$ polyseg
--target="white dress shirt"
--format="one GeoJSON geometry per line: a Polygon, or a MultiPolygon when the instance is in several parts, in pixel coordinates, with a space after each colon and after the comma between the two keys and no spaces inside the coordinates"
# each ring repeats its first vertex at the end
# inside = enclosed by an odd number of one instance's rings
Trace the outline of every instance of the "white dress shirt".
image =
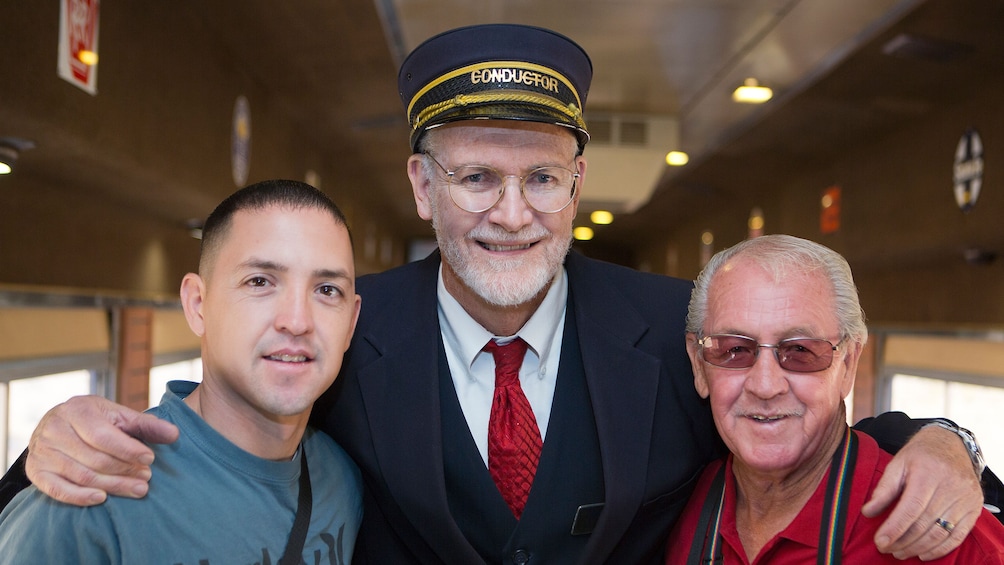
{"type": "Polygon", "coordinates": [[[493,338],[504,344],[518,336],[528,343],[528,347],[519,375],[521,386],[534,413],[542,440],[545,438],[553,399],[560,356],[567,295],[567,275],[563,267],[557,273],[542,303],[523,327],[513,336],[495,336],[474,320],[445,288],[441,266],[438,281],[438,315],[447,358],[459,402],[475,442],[486,465],[488,458],[488,426],[495,385],[494,362],[492,354],[481,350],[493,338]]]}

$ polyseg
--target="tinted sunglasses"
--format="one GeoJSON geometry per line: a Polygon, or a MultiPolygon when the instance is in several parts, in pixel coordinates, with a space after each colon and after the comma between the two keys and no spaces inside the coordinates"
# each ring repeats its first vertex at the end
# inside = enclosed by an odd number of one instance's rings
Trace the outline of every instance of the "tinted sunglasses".
{"type": "Polygon", "coordinates": [[[743,369],[752,367],[756,362],[760,349],[765,348],[773,349],[776,358],[782,369],[793,372],[806,373],[822,371],[830,367],[834,353],[840,347],[840,342],[836,345],[824,339],[806,338],[793,338],[780,341],[776,344],[761,344],[752,338],[746,336],[727,334],[713,334],[701,338],[697,341],[701,348],[701,358],[709,364],[728,369],[743,369]]]}

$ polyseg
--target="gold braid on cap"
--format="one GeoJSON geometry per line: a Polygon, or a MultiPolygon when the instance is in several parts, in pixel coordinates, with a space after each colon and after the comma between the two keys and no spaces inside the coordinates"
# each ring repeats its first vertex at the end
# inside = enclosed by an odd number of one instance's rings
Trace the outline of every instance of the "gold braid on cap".
{"type": "Polygon", "coordinates": [[[469,94],[459,94],[448,100],[431,105],[417,114],[412,130],[416,131],[438,115],[464,106],[491,103],[512,103],[542,106],[553,110],[568,117],[584,130],[586,128],[581,109],[573,103],[565,104],[551,97],[530,93],[516,93],[512,91],[494,91],[485,93],[469,94]]]}
{"type": "Polygon", "coordinates": [[[523,105],[553,111],[558,119],[562,116],[586,132],[579,96],[573,84],[562,74],[548,67],[523,61],[489,61],[469,65],[446,73],[431,81],[414,94],[407,108],[407,112],[413,134],[421,129],[433,119],[447,112],[468,106],[489,106],[493,104],[506,104],[523,105]],[[509,88],[473,89],[464,77],[470,77],[473,73],[495,69],[517,69],[539,74],[559,83],[563,95],[556,97],[544,92],[536,92],[531,88],[509,88]],[[441,101],[436,101],[421,109],[416,108],[436,89],[444,88],[460,92],[441,101]]]}

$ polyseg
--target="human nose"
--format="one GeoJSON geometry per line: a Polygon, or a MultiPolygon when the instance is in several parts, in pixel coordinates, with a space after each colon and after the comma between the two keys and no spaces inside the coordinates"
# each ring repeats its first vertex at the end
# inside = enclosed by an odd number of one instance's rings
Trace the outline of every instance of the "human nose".
{"type": "Polygon", "coordinates": [[[759,353],[750,368],[745,381],[745,389],[752,394],[760,398],[767,399],[786,393],[790,387],[785,372],[780,365],[776,346],[767,346],[760,344],[758,348],[759,353]]]}
{"type": "Polygon", "coordinates": [[[314,323],[310,300],[308,296],[298,292],[287,292],[279,302],[275,320],[276,330],[283,332],[287,332],[293,335],[302,335],[312,331],[314,323]]]}
{"type": "Polygon", "coordinates": [[[489,212],[489,220],[503,227],[508,231],[515,232],[533,222],[533,210],[525,200],[522,193],[522,179],[515,175],[507,175],[502,177],[502,194],[500,199],[489,212]]]}

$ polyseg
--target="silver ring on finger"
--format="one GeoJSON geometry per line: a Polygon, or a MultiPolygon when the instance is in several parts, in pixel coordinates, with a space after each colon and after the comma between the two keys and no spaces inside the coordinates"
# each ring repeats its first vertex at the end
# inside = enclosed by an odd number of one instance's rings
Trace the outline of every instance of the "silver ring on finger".
{"type": "Polygon", "coordinates": [[[955,524],[942,518],[935,519],[935,524],[950,534],[952,533],[955,527],[955,524]]]}

